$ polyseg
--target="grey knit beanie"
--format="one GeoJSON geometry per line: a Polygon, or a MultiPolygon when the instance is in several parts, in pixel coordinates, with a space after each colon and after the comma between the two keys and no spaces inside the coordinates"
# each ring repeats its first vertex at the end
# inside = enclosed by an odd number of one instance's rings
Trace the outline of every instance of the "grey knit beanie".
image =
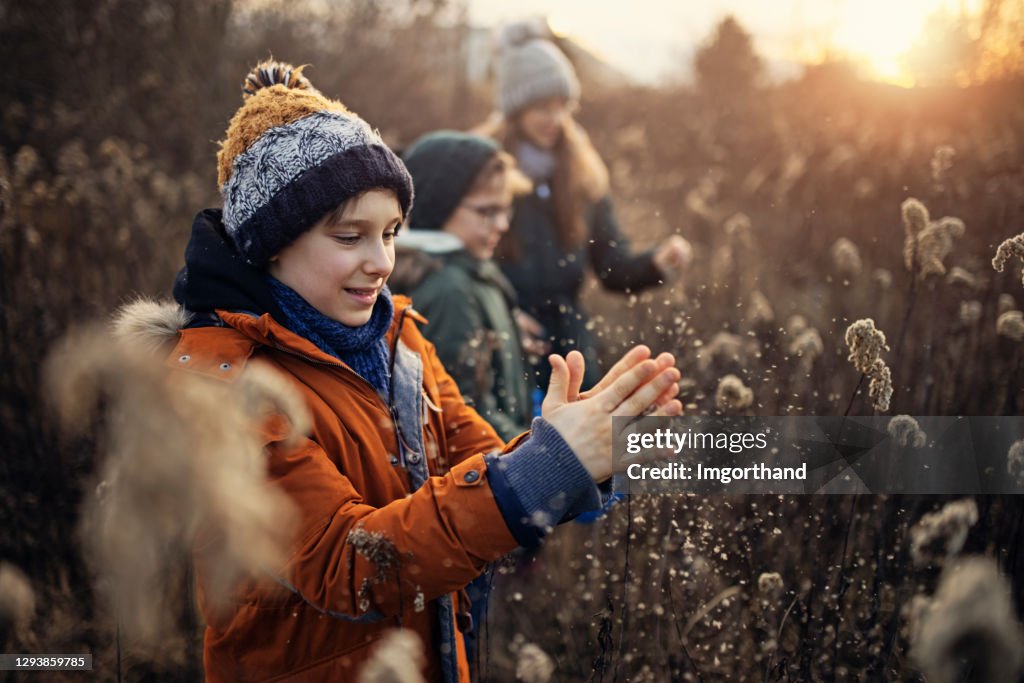
{"type": "Polygon", "coordinates": [[[503,32],[501,50],[497,66],[497,105],[507,118],[531,103],[554,97],[561,97],[572,100],[580,96],[580,86],[574,68],[565,55],[558,47],[541,35],[542,31],[534,21],[509,25],[503,32]]]}

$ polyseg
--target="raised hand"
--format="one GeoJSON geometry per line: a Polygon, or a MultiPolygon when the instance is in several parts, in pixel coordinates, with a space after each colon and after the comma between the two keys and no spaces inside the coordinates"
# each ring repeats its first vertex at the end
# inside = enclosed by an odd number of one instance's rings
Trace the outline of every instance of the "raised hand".
{"type": "Polygon", "coordinates": [[[666,281],[674,281],[680,277],[693,260],[693,252],[692,245],[684,238],[678,235],[671,235],[656,248],[653,259],[656,266],[666,281]]]}
{"type": "Polygon", "coordinates": [[[629,351],[592,390],[579,394],[584,365],[582,355],[574,351],[565,358],[555,354],[549,357],[552,369],[551,380],[542,407],[542,415],[560,434],[595,481],[603,481],[612,475],[613,416],[634,417],[643,414],[673,416],[682,413],[682,404],[675,398],[680,372],[674,367],[675,359],[670,353],[663,353],[653,360],[649,360],[650,350],[642,346],[629,351]]]}

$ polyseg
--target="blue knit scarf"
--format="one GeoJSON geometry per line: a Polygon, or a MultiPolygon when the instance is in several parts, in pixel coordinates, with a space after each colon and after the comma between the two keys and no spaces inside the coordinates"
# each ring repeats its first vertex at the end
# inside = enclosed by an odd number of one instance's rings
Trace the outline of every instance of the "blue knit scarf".
{"type": "Polygon", "coordinates": [[[392,321],[394,309],[389,289],[385,285],[375,304],[369,322],[359,327],[351,327],[327,317],[312,306],[295,291],[275,278],[269,277],[275,300],[287,319],[281,322],[291,331],[312,342],[324,352],[341,360],[363,377],[384,397],[388,396],[390,383],[389,368],[389,354],[385,334],[392,321]]]}

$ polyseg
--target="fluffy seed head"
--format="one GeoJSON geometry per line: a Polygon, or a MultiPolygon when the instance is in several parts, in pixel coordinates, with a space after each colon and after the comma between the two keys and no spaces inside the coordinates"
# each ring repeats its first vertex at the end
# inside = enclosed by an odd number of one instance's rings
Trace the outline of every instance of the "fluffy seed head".
{"type": "Polygon", "coordinates": [[[22,571],[13,565],[6,562],[0,562],[0,647],[5,645],[4,634],[11,633],[16,636],[28,627],[35,612],[35,597],[30,582],[22,571]]]}
{"type": "Polygon", "coordinates": [[[755,327],[766,325],[770,325],[774,320],[775,316],[773,308],[769,299],[759,290],[755,290],[751,294],[747,309],[747,317],[751,325],[755,327]]]}
{"type": "Polygon", "coordinates": [[[786,326],[786,333],[791,336],[795,337],[808,328],[808,322],[805,317],[799,314],[793,314],[787,319],[786,326]]]}
{"type": "Polygon", "coordinates": [[[889,410],[893,389],[891,371],[880,358],[875,360],[869,373],[870,380],[869,385],[869,397],[875,410],[882,412],[889,410]]]}
{"type": "Polygon", "coordinates": [[[815,328],[806,328],[797,335],[790,343],[788,349],[790,354],[798,358],[800,371],[804,373],[809,373],[815,362],[824,352],[824,346],[820,335],[815,328]]]}
{"type": "Polygon", "coordinates": [[[813,328],[806,328],[789,344],[789,353],[803,359],[812,360],[822,355],[824,349],[822,340],[817,330],[813,328]]]}
{"type": "Polygon", "coordinates": [[[892,273],[888,270],[884,268],[876,268],[872,274],[873,279],[880,289],[889,289],[892,284],[892,273]]]}
{"type": "Polygon", "coordinates": [[[525,683],[548,683],[554,673],[555,665],[549,655],[538,646],[532,643],[526,643],[520,648],[516,665],[516,679],[525,683]]]}
{"type": "Polygon", "coordinates": [[[1024,663],[1024,634],[1016,618],[1010,584],[1000,572],[995,561],[987,557],[970,557],[957,562],[943,571],[934,599],[916,601],[911,629],[911,656],[921,669],[930,683],[950,683],[963,680],[990,681],[1016,681],[1024,663]]]}
{"type": "Polygon", "coordinates": [[[949,272],[946,278],[946,283],[952,286],[961,286],[970,289],[977,289],[979,284],[977,277],[965,269],[959,266],[954,266],[949,272]]]}
{"type": "Polygon", "coordinates": [[[908,415],[895,415],[889,422],[887,426],[887,432],[900,446],[905,447],[909,446],[915,448],[923,447],[927,441],[927,436],[925,432],[921,430],[918,422],[912,417],[908,415]]]}
{"type": "Polygon", "coordinates": [[[852,241],[844,237],[840,237],[833,245],[831,249],[831,256],[837,271],[840,275],[850,276],[854,276],[860,273],[862,269],[862,263],[858,248],[852,241]]]}
{"type": "Polygon", "coordinates": [[[944,181],[950,169],[952,168],[955,155],[955,151],[953,147],[948,145],[940,145],[935,148],[931,162],[932,179],[937,185],[941,185],[944,181]]]}
{"type": "Polygon", "coordinates": [[[736,213],[726,220],[723,227],[726,235],[731,242],[747,246],[752,245],[752,224],[750,218],[744,213],[736,213]]]}
{"type": "Polygon", "coordinates": [[[770,595],[777,595],[782,592],[784,585],[782,578],[778,572],[766,572],[759,575],[758,582],[758,588],[759,592],[770,595]]]}
{"type": "MultiPolygon", "coordinates": [[[[944,217],[936,221],[929,223],[925,229],[913,236],[916,241],[917,252],[918,278],[924,279],[931,275],[943,275],[947,272],[943,261],[952,251],[954,238],[962,237],[965,232],[965,226],[962,220],[952,217],[944,217]]],[[[912,247],[909,252],[905,242],[904,253],[905,264],[908,270],[913,270],[914,264],[912,247]]]]}
{"type": "Polygon", "coordinates": [[[714,366],[720,368],[734,362],[743,366],[750,357],[754,356],[758,353],[757,344],[753,339],[722,331],[715,334],[709,342],[700,348],[697,355],[698,365],[702,370],[706,370],[714,366]]]}
{"type": "Polygon", "coordinates": [[[912,235],[923,231],[927,226],[930,220],[928,211],[922,202],[915,198],[908,198],[902,203],[901,208],[902,218],[906,233],[912,235]]]}
{"type": "Polygon", "coordinates": [[[745,386],[741,379],[735,375],[729,374],[720,379],[715,398],[716,407],[720,410],[741,410],[750,406],[753,401],[753,394],[751,389],[745,386]]]}
{"type": "Polygon", "coordinates": [[[976,300],[964,301],[960,303],[959,316],[961,322],[970,325],[977,323],[982,318],[983,308],[981,302],[976,300]]]}
{"type": "Polygon", "coordinates": [[[364,667],[359,677],[359,683],[426,683],[420,672],[425,663],[422,645],[419,638],[414,631],[407,629],[393,629],[383,636],[373,651],[369,660],[364,667]]]}
{"type": "Polygon", "coordinates": [[[1024,340],[1024,313],[1018,310],[1011,310],[1000,315],[997,320],[997,334],[1019,342],[1024,340]]]}
{"type": "Polygon", "coordinates": [[[1024,438],[1013,443],[1009,449],[1007,455],[1007,465],[1008,473],[1014,478],[1015,482],[1018,486],[1024,486],[1024,438]]]}
{"type": "Polygon", "coordinates": [[[882,352],[889,350],[884,333],[876,328],[873,318],[857,320],[849,326],[845,333],[845,341],[850,351],[848,359],[858,371],[866,374],[871,372],[877,359],[882,352]]]}
{"type": "Polygon", "coordinates": [[[970,527],[978,521],[978,508],[973,498],[967,498],[948,503],[939,511],[924,515],[910,531],[911,539],[911,556],[916,566],[923,566],[933,563],[941,564],[961,551],[966,540],[970,527]]]}
{"type": "MultiPolygon", "coordinates": [[[[1024,261],[1024,232],[1004,241],[998,246],[996,254],[992,261],[993,268],[999,272],[1003,272],[1007,263],[1013,258],[1016,258],[1024,261]]],[[[1024,269],[1022,269],[1022,284],[1024,284],[1024,269]]]]}

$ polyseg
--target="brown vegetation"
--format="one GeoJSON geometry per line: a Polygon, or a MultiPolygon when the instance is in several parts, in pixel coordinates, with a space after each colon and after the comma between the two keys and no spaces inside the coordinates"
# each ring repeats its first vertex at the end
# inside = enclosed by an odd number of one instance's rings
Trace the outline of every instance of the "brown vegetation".
{"type": "MultiPolygon", "coordinates": [[[[906,91],[857,80],[836,64],[811,69],[796,82],[768,87],[755,78],[758,62],[745,54],[739,64],[701,67],[705,86],[719,73],[743,73],[725,97],[681,87],[645,88],[585,81],[580,119],[608,164],[622,226],[640,248],[676,231],[693,242],[697,258],[682,284],[621,299],[590,284],[586,297],[607,358],[640,341],[678,354],[688,412],[714,414],[721,377],[735,376],[736,397],[721,404],[756,415],[870,414],[874,397],[846,356],[845,330],[865,317],[888,334],[891,415],[1020,415],[1024,407],[1020,314],[1021,274],[1014,240],[1024,225],[1024,119],[1019,80],[906,91]],[[904,202],[912,196],[939,222],[921,221],[905,261],[904,202]]],[[[268,53],[308,67],[320,89],[371,121],[396,147],[438,127],[468,128],[488,115],[489,92],[462,69],[462,40],[471,32],[458,5],[418,0],[391,3],[90,2],[5,3],[0,14],[0,58],[19,67],[0,73],[0,443],[0,560],[15,566],[19,598],[6,608],[6,651],[93,652],[99,669],[134,679],[154,675],[154,666],[120,654],[117,622],[98,599],[76,524],[108,466],[94,432],[61,440],[41,397],[41,362],[54,341],[79,321],[105,317],[133,293],[167,297],[195,209],[216,203],[216,143],[239,100],[238,78],[268,53]]],[[[907,657],[913,637],[934,636],[913,651],[922,668],[944,660],[956,635],[938,624],[908,631],[913,597],[935,594],[928,613],[942,619],[963,602],[952,583],[1004,575],[1015,602],[988,634],[974,615],[985,646],[954,657],[999,654],[1013,646],[1024,584],[1023,503],[1017,497],[978,497],[964,538],[938,539],[938,547],[991,557],[996,565],[914,566],[911,527],[947,501],[904,497],[636,497],[592,525],[561,528],[524,573],[503,576],[484,629],[480,666],[492,680],[510,680],[518,670],[554,680],[790,680],[867,678],[921,680],[907,657]]],[[[159,670],[161,680],[197,678],[197,652],[187,649],[184,663],[159,670]]],[[[184,579],[171,577],[164,587],[168,601],[189,595],[184,579]]],[[[986,600],[1008,605],[1000,583],[986,600]]],[[[87,358],[106,364],[102,346],[87,358]]]]}

